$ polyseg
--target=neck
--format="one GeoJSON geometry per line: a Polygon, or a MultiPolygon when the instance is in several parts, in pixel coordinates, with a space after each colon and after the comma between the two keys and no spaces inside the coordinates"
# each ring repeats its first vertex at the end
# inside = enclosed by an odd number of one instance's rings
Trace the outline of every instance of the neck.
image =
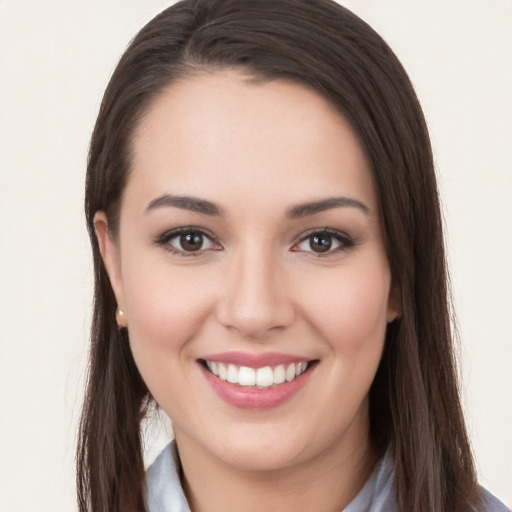
{"type": "Polygon", "coordinates": [[[341,512],[357,494],[369,477],[377,461],[377,456],[366,434],[364,444],[352,444],[353,439],[347,439],[348,443],[328,447],[314,458],[288,467],[266,471],[257,471],[236,467],[226,464],[185,437],[176,435],[183,471],[183,486],[192,512],[233,512],[242,510],[246,512],[261,512],[261,510],[278,510],[282,512],[311,512],[341,512]]]}

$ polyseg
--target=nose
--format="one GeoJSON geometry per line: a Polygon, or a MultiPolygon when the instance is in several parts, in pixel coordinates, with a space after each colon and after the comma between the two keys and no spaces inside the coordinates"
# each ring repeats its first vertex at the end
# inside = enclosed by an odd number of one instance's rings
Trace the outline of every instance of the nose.
{"type": "Polygon", "coordinates": [[[284,329],[293,323],[295,316],[294,306],[283,278],[281,266],[271,254],[264,254],[264,250],[260,248],[247,249],[232,257],[226,277],[223,281],[221,297],[217,307],[217,317],[219,322],[228,329],[233,330],[245,337],[257,340],[264,340],[273,333],[284,329]]]}

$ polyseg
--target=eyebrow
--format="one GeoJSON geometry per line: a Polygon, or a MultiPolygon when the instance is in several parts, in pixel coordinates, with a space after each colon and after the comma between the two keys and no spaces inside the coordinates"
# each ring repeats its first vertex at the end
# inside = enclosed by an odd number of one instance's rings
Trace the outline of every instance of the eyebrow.
{"type": "Polygon", "coordinates": [[[199,213],[210,216],[224,216],[224,212],[220,207],[209,201],[189,196],[180,196],[169,194],[164,194],[150,201],[145,211],[147,213],[158,208],[167,207],[174,207],[199,213]]]}
{"type": "MultiPolygon", "coordinates": [[[[225,215],[224,210],[210,201],[189,196],[180,196],[169,194],[163,194],[150,202],[146,208],[146,214],[158,208],[167,207],[174,207],[199,213],[210,216],[216,216],[220,217],[225,215]]],[[[335,197],[322,200],[299,204],[293,207],[287,212],[286,216],[291,219],[300,218],[307,216],[316,214],[330,209],[342,207],[351,207],[356,208],[367,214],[371,213],[369,209],[363,202],[353,198],[343,197],[335,197]]]]}
{"type": "Polygon", "coordinates": [[[322,212],[333,208],[344,207],[350,207],[359,209],[366,214],[370,214],[370,209],[362,202],[356,199],[347,197],[335,197],[322,200],[300,204],[293,207],[287,213],[287,217],[293,219],[300,218],[322,212]]]}

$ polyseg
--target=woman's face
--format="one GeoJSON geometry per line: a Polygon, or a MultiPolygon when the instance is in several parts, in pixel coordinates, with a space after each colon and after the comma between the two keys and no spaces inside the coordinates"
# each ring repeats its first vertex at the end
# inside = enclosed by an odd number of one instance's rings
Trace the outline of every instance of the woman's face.
{"type": "Polygon", "coordinates": [[[378,203],[367,159],[350,125],[320,96],[306,87],[281,81],[254,84],[236,70],[197,75],[171,84],[153,103],[134,135],[132,170],[121,203],[119,236],[114,243],[107,235],[105,215],[97,213],[95,225],[119,306],[125,313],[118,321],[127,326],[134,359],[153,397],[172,420],[178,444],[234,467],[259,470],[284,468],[334,454],[344,455],[366,449],[368,441],[368,391],[381,358],[387,323],[398,315],[390,293],[391,277],[381,232],[378,203]]]}

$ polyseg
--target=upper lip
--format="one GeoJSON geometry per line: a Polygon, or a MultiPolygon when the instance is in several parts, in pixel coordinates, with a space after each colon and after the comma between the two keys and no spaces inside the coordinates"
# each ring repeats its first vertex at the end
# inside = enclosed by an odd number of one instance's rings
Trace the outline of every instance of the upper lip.
{"type": "Polygon", "coordinates": [[[255,369],[267,366],[274,366],[311,361],[308,358],[296,355],[274,352],[270,352],[258,354],[254,354],[236,351],[231,351],[229,352],[217,353],[204,356],[201,359],[208,361],[214,362],[231,364],[253,368],[255,369]]]}

